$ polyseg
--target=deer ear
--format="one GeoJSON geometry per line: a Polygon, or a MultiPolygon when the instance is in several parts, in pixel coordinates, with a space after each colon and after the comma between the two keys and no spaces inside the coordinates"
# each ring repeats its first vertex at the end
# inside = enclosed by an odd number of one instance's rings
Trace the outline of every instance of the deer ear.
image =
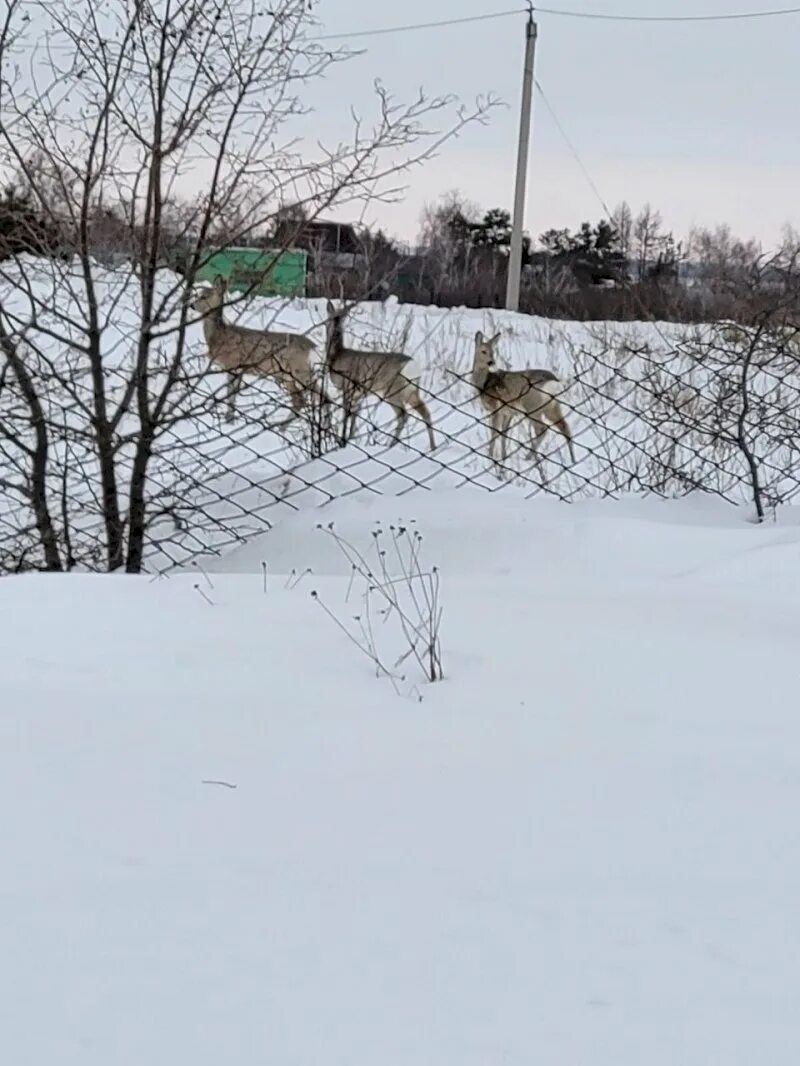
{"type": "Polygon", "coordinates": [[[482,343],[484,336],[482,331],[478,330],[475,335],[475,342],[478,344],[482,343]]]}
{"type": "Polygon", "coordinates": [[[490,345],[494,345],[500,339],[502,335],[503,330],[499,330],[489,341],[490,345]]]}

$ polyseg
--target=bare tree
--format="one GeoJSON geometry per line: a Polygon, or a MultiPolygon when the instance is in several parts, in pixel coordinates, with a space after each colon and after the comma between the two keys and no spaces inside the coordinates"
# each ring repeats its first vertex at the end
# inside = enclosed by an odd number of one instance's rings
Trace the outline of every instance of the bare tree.
{"type": "Polygon", "coordinates": [[[58,541],[47,492],[50,446],[44,409],[38,394],[34,374],[21,354],[19,341],[7,331],[4,315],[0,314],[0,351],[6,360],[0,375],[0,393],[11,392],[10,385],[15,384],[21,410],[4,410],[0,424],[0,458],[4,459],[0,481],[0,491],[11,498],[22,502],[25,508],[30,510],[43,555],[44,569],[62,570],[58,541]],[[31,429],[26,433],[26,423],[31,429]]]}
{"type": "Polygon", "coordinates": [[[458,190],[452,190],[442,196],[437,203],[425,205],[422,212],[419,241],[426,251],[429,272],[435,280],[438,295],[448,288],[463,289],[470,270],[469,253],[469,243],[465,238],[467,227],[479,220],[480,212],[478,205],[464,197],[458,190]]]}
{"type": "Polygon", "coordinates": [[[624,200],[614,210],[611,220],[617,234],[619,250],[622,256],[628,261],[632,251],[633,225],[633,214],[630,205],[624,200]]]}
{"type": "Polygon", "coordinates": [[[661,234],[662,220],[660,212],[652,208],[650,204],[646,204],[639,213],[633,223],[633,249],[636,261],[638,281],[642,281],[646,277],[648,267],[657,252],[659,240],[661,234]]]}
{"type": "MultiPolygon", "coordinates": [[[[0,28],[0,170],[21,174],[43,215],[69,236],[64,259],[19,257],[0,267],[0,310],[4,379],[0,427],[3,450],[24,468],[23,495],[39,532],[35,554],[48,564],[95,563],[93,541],[75,537],[96,519],[103,528],[103,567],[138,572],[143,564],[149,527],[175,505],[187,485],[180,453],[186,429],[212,417],[221,398],[193,349],[192,289],[215,236],[238,244],[271,227],[282,203],[296,204],[298,225],[333,207],[401,194],[407,170],[430,156],[467,121],[484,119],[491,100],[465,112],[450,98],[428,98],[422,93],[406,104],[395,101],[381,84],[375,85],[376,114],[371,123],[357,116],[350,140],[310,149],[293,141],[292,121],[304,112],[302,88],[348,58],[345,51],[327,49],[313,39],[314,23],[308,0],[278,0],[267,10],[251,0],[113,0],[99,8],[90,0],[42,0],[32,21],[24,0],[9,0],[0,28]],[[97,221],[110,213],[121,224],[130,248],[131,270],[111,274],[97,261],[97,221]],[[65,463],[83,479],[80,491],[63,493],[65,463]],[[182,276],[164,271],[180,235],[182,276]],[[203,191],[189,198],[186,175],[202,179],[203,191]],[[68,497],[59,519],[51,501],[68,497]],[[36,480],[28,462],[35,452],[36,480]]],[[[190,484],[203,482],[201,467],[190,484]]]]}
{"type": "MultiPolygon", "coordinates": [[[[761,273],[762,250],[757,241],[737,238],[726,224],[713,229],[697,228],[692,231],[689,240],[689,254],[699,269],[701,285],[712,295],[733,295],[751,293],[753,272],[761,273]]],[[[767,280],[762,276],[761,281],[767,280]]]]}
{"type": "Polygon", "coordinates": [[[765,257],[752,266],[739,292],[739,322],[722,321],[685,331],[675,354],[683,363],[664,388],[664,369],[659,369],[662,385],[650,393],[669,414],[674,444],[684,450],[688,447],[694,452],[692,483],[704,488],[716,481],[721,493],[733,499],[743,491],[752,503],[757,521],[763,521],[767,509],[793,498],[798,492],[797,444],[800,434],[798,411],[800,352],[800,250],[796,247],[791,258],[784,261],[782,287],[771,287],[769,283],[781,256],[765,257]]]}

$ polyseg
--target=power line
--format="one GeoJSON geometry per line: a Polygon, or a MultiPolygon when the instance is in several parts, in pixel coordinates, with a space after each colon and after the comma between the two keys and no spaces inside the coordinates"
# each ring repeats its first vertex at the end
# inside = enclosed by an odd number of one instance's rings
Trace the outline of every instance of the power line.
{"type": "Polygon", "coordinates": [[[735,21],[782,17],[800,14],[800,7],[794,7],[778,9],[691,15],[660,15],[646,16],[609,13],[600,13],[539,7],[535,7],[535,13],[579,19],[622,22],[651,23],[681,23],[735,21]]]}
{"type": "Polygon", "coordinates": [[[554,110],[539,81],[535,80],[535,86],[557,129],[600,204],[606,216],[610,219],[612,214],[609,208],[575,146],[568,135],[554,110]]]}
{"type": "MultiPolygon", "coordinates": [[[[371,29],[320,35],[316,35],[309,40],[316,42],[351,39],[373,36],[381,36],[414,31],[449,27],[459,25],[484,22],[528,13],[528,8],[516,8],[497,12],[491,12],[477,15],[437,21],[371,29]]],[[[32,51],[37,51],[47,47],[47,42],[39,41],[27,47],[32,51]]],[[[60,46],[67,50],[69,46],[60,46]]]]}
{"type": "MultiPolygon", "coordinates": [[[[600,21],[643,23],[704,23],[763,19],[800,15],[800,7],[712,14],[686,15],[661,15],[645,16],[549,8],[533,5],[533,14],[600,21]]],[[[489,21],[527,13],[529,8],[518,8],[452,19],[377,28],[343,33],[327,34],[313,38],[320,41],[358,38],[387,35],[489,21]]]]}
{"type": "MultiPolygon", "coordinates": [[[[613,215],[576,148],[566,132],[538,81],[536,81],[536,87],[556,126],[601,206],[607,220],[612,227],[616,228],[616,223],[613,215]]],[[[634,293],[636,300],[643,312],[647,314],[648,319],[666,347],[669,348],[670,342],[659,324],[651,313],[647,312],[640,298],[634,293]]]]}
{"type": "Polygon", "coordinates": [[[447,27],[464,24],[488,21],[527,13],[528,8],[517,8],[515,9],[438,21],[356,31],[348,33],[327,34],[313,38],[318,41],[356,38],[447,27]]]}
{"type": "MultiPolygon", "coordinates": [[[[645,16],[548,8],[532,6],[533,14],[586,20],[639,23],[705,23],[752,20],[800,15],[800,7],[753,11],[692,15],[663,15],[645,16]]],[[[320,35],[314,37],[313,41],[331,41],[379,36],[485,22],[526,14],[532,9],[525,7],[451,19],[320,35]]],[[[45,46],[40,41],[32,50],[38,50],[45,46]]],[[[26,2],[25,6],[34,6],[26,2]]]]}

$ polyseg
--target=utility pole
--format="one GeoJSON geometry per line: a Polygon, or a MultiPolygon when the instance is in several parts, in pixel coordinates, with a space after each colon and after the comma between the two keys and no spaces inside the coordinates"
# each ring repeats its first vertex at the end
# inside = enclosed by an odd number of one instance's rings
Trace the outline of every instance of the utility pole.
{"type": "Polygon", "coordinates": [[[533,17],[533,7],[530,5],[526,30],[526,40],[517,165],[511,239],[508,269],[506,297],[506,310],[518,311],[522,257],[523,228],[530,132],[535,48],[538,30],[533,17]]]}

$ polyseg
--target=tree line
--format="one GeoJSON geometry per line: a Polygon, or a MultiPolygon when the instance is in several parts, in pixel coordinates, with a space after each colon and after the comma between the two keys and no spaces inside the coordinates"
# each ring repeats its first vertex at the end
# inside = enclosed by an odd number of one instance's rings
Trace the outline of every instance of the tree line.
{"type": "MultiPolygon", "coordinates": [[[[534,239],[527,233],[523,237],[521,311],[554,318],[625,320],[652,317],[669,321],[737,320],[752,314],[753,278],[757,273],[760,288],[772,292],[784,285],[787,264],[794,264],[800,237],[788,226],[781,249],[767,258],[756,240],[738,238],[728,226],[695,228],[684,242],[665,226],[660,212],[647,203],[637,213],[623,201],[608,218],[583,222],[574,228],[550,228],[534,239]]],[[[393,293],[403,302],[442,306],[503,307],[511,233],[511,212],[499,206],[484,210],[454,190],[424,208],[416,248],[409,249],[380,229],[357,231],[358,253],[347,267],[313,269],[309,279],[309,296],[346,295],[353,298],[380,298],[393,293]]],[[[80,246],[82,237],[73,219],[59,219],[55,206],[59,182],[47,180],[43,161],[34,157],[0,195],[0,261],[23,254],[68,257],[80,246]]],[[[245,233],[249,244],[258,247],[282,245],[287,225],[298,242],[310,217],[303,205],[288,203],[263,216],[258,229],[248,226],[244,209],[233,218],[220,213],[204,238],[209,247],[223,247],[245,233]]],[[[124,205],[106,206],[88,212],[88,242],[99,262],[112,266],[122,261],[136,261],[141,237],[124,205]]],[[[158,255],[160,263],[183,274],[193,244],[188,238],[187,209],[173,198],[162,205],[158,255]]]]}

